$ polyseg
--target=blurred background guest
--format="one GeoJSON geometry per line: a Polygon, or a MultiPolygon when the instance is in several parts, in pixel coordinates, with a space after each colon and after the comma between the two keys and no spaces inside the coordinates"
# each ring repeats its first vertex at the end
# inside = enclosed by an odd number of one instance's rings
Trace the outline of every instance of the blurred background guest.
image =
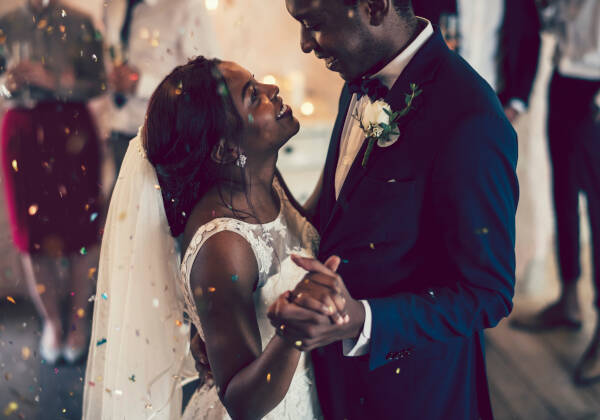
{"type": "MultiPolygon", "coordinates": [[[[592,244],[593,278],[596,294],[596,312],[600,307],[600,115],[599,111],[600,75],[600,2],[596,0],[557,0],[548,2],[547,17],[551,19],[558,39],[554,71],[549,92],[548,137],[551,160],[558,257],[562,289],[558,300],[534,316],[514,319],[515,326],[535,331],[565,327],[569,329],[579,329],[582,325],[582,312],[577,290],[577,282],[581,274],[580,255],[579,193],[583,192],[587,199],[592,244]]],[[[597,322],[592,340],[576,369],[575,378],[579,383],[588,383],[600,380],[600,326],[597,322]]]]}
{"type": "Polygon", "coordinates": [[[43,331],[40,344],[40,353],[47,362],[54,364],[61,355],[69,362],[76,362],[87,348],[89,322],[85,316],[92,285],[89,277],[93,276],[97,260],[98,226],[101,209],[99,182],[100,163],[99,146],[95,125],[86,106],[86,102],[103,91],[105,84],[101,39],[88,16],[63,5],[60,0],[28,0],[26,4],[0,17],[0,39],[4,47],[6,70],[0,81],[0,89],[8,108],[2,120],[2,166],[6,200],[14,244],[21,254],[23,269],[31,297],[43,321],[43,331]],[[60,285],[61,270],[68,272],[69,285],[60,285]],[[64,298],[70,298],[67,315],[63,313],[60,303],[64,298]]]}
{"type": "Polygon", "coordinates": [[[497,92],[505,108],[507,116],[511,122],[515,122],[517,117],[526,110],[538,67],[540,44],[540,25],[535,0],[415,0],[415,14],[428,18],[439,25],[451,48],[455,49],[497,92]]]}
{"type": "Polygon", "coordinates": [[[107,5],[104,19],[107,45],[110,58],[109,87],[113,91],[112,102],[111,132],[108,142],[114,161],[117,176],[129,142],[137,133],[138,128],[143,124],[148,101],[151,95],[162,79],[176,66],[186,63],[189,58],[200,55],[216,56],[218,51],[216,37],[210,20],[203,4],[193,0],[111,0],[107,5]]]}

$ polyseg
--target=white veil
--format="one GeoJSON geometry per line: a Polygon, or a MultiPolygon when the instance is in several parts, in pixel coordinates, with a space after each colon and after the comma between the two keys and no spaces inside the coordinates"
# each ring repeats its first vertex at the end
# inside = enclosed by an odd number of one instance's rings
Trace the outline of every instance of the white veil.
{"type": "Polygon", "coordinates": [[[111,200],[102,242],[91,339],[84,387],[83,418],[92,420],[103,419],[179,419],[181,415],[181,383],[183,366],[194,366],[189,351],[189,324],[183,321],[183,304],[177,284],[180,258],[168,226],[161,193],[154,168],[147,160],[139,133],[130,143],[111,200]]]}

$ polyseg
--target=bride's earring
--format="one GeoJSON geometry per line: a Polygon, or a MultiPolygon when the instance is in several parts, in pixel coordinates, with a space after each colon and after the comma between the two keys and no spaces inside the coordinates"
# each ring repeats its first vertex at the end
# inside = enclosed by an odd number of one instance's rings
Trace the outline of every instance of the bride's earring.
{"type": "Polygon", "coordinates": [[[236,166],[241,167],[239,168],[244,168],[246,165],[247,160],[247,156],[242,153],[238,156],[238,157],[235,162],[236,166]]]}

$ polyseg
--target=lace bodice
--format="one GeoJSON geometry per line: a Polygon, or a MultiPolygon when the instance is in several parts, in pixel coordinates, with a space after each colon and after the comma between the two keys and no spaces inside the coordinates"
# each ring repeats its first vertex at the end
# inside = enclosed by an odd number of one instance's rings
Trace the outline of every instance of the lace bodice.
{"type": "MultiPolygon", "coordinates": [[[[317,231],[291,204],[283,189],[275,178],[274,187],[280,199],[280,211],[277,219],[265,224],[250,224],[236,219],[226,218],[218,218],[200,227],[194,235],[182,260],[181,269],[181,286],[185,301],[185,310],[202,337],[204,337],[190,284],[190,273],[195,259],[203,244],[212,236],[223,231],[235,232],[244,238],[250,245],[255,255],[259,271],[258,285],[254,295],[256,314],[263,350],[275,333],[267,317],[267,309],[283,292],[293,289],[305,274],[304,270],[296,266],[290,258],[291,254],[315,256],[318,248],[319,238],[317,231]]],[[[318,405],[309,355],[303,354],[287,394],[283,401],[264,418],[269,419],[309,419],[321,417],[318,405]]],[[[229,418],[219,400],[215,389],[204,386],[195,394],[185,411],[184,419],[216,419],[229,418]]]]}

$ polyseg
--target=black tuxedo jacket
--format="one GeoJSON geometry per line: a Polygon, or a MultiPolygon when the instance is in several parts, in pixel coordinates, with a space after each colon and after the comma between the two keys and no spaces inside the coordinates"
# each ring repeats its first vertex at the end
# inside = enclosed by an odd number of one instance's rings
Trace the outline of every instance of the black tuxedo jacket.
{"type": "Polygon", "coordinates": [[[337,200],[334,191],[334,178],[338,157],[341,133],[351,98],[346,85],[342,91],[339,109],[326,162],[323,190],[315,223],[321,235],[320,260],[335,254],[343,259],[339,271],[353,298],[369,300],[373,316],[369,355],[358,357],[343,357],[341,341],[312,352],[320,401],[327,419],[464,419],[491,418],[483,352],[482,329],[494,326],[511,311],[514,285],[514,257],[515,214],[518,198],[518,185],[515,171],[517,160],[517,139],[494,92],[459,56],[448,50],[440,34],[436,32],[416,55],[385,98],[394,110],[402,109],[411,83],[415,83],[424,91],[417,99],[414,110],[401,120],[399,141],[387,148],[375,147],[365,168],[360,165],[367,141],[358,154],[337,200]]]}
{"type": "MultiPolygon", "coordinates": [[[[501,101],[506,106],[511,99],[518,99],[528,104],[537,71],[540,51],[540,35],[541,25],[535,0],[504,0],[505,8],[499,46],[497,53],[498,71],[500,81],[497,93],[501,101]]],[[[457,14],[456,0],[413,0],[415,15],[424,17],[430,20],[435,24],[439,23],[440,15],[444,13],[457,14]]]]}

